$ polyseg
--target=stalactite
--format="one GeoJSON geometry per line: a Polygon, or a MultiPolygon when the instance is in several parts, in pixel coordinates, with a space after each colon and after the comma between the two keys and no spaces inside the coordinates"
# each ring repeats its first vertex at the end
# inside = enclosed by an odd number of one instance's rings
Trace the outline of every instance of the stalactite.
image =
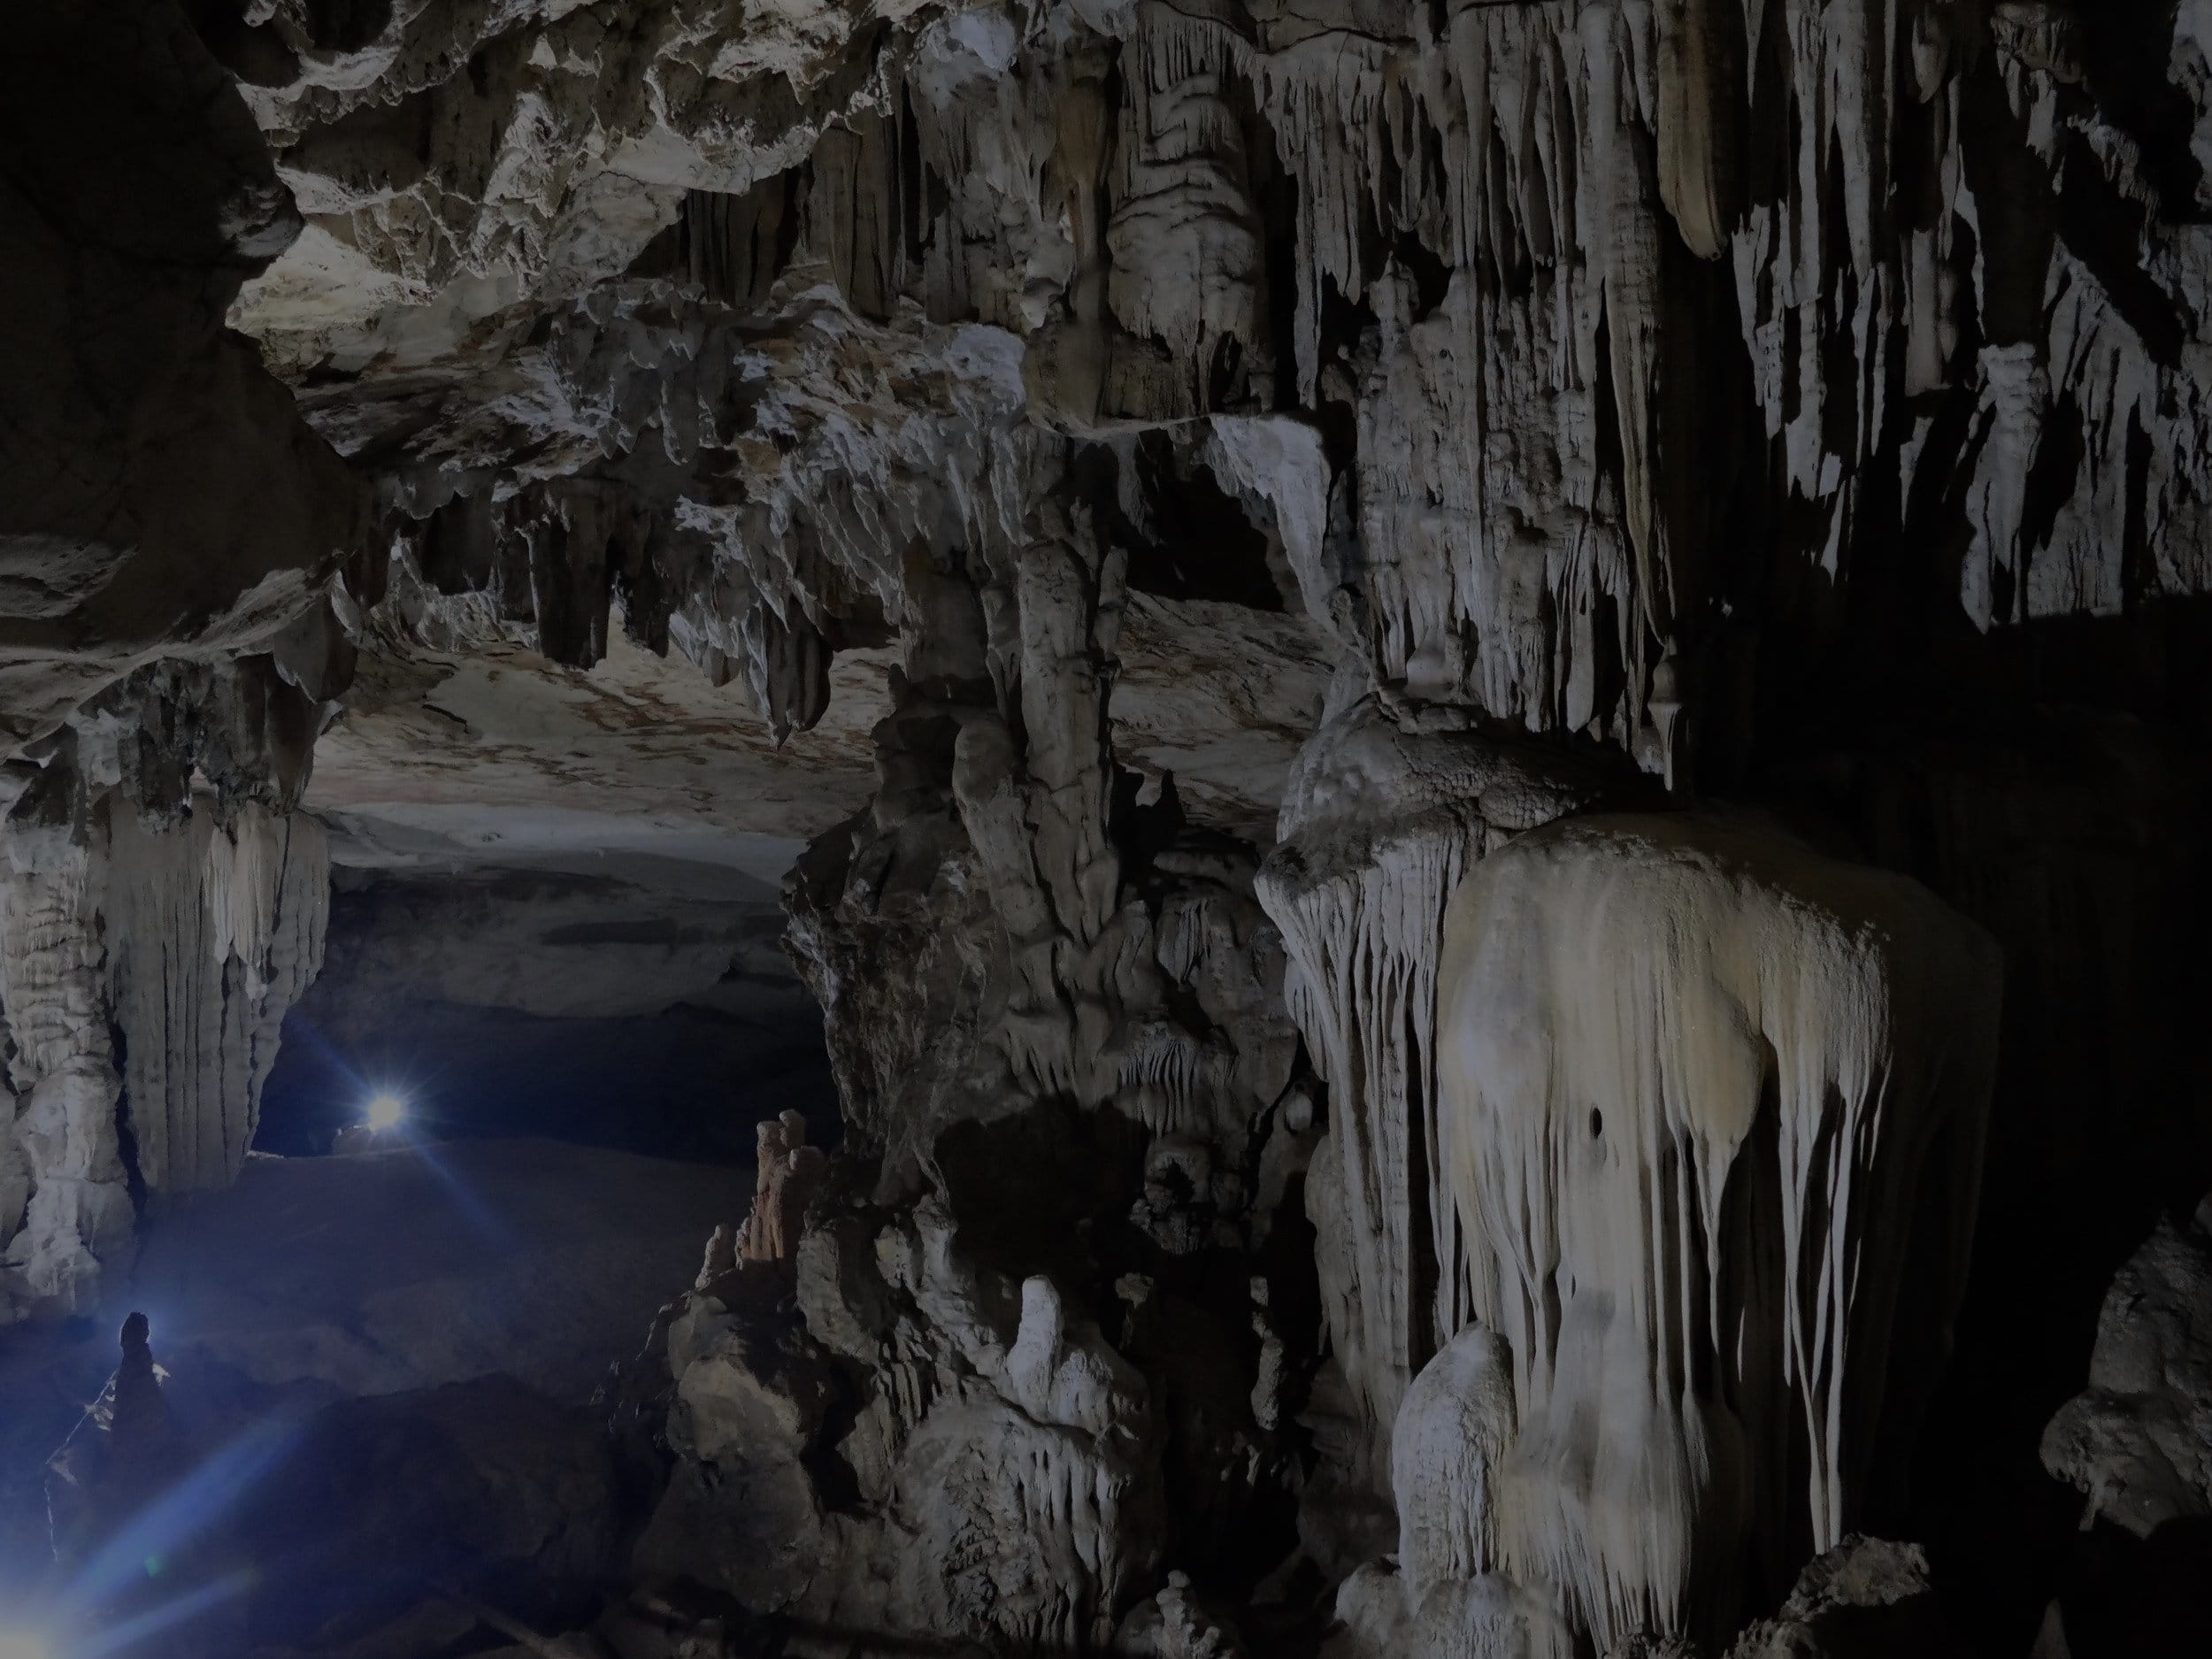
{"type": "Polygon", "coordinates": [[[1272,387],[1262,226],[1254,203],[1245,134],[1233,102],[1245,54],[1241,40],[1216,24],[1190,19],[1174,8],[1149,0],[1124,63],[1134,64],[1110,193],[1114,206],[1104,230],[1108,303],[1132,339],[1117,349],[1108,411],[1157,420],[1271,397],[1272,387]]]}
{"type": "Polygon", "coordinates": [[[257,1125],[260,1088],[274,1062],[282,1018],[320,967],[329,889],[327,840],[321,825],[305,815],[281,816],[247,802],[222,823],[210,802],[173,829],[148,833],[127,808],[111,816],[104,902],[112,1018],[124,1040],[123,1106],[140,1179],[150,1194],[180,1194],[227,1187],[238,1174],[257,1125]]]}
{"type": "Polygon", "coordinates": [[[0,892],[0,999],[13,1046],[5,1160],[10,1202],[0,1217],[0,1240],[6,1246],[0,1281],[0,1317],[19,1317],[42,1306],[73,1311],[96,1306],[106,1282],[129,1270],[135,1217],[118,1128],[119,1089],[103,972],[104,962],[98,922],[103,860],[64,827],[27,826],[7,834],[4,890],[0,892]]]}
{"type": "Polygon", "coordinates": [[[1999,964],[1987,938],[1905,879],[1823,859],[1777,834],[1686,818],[1596,817],[1529,834],[1483,862],[1451,907],[1438,1003],[1448,1170],[1472,1246],[1475,1316],[1510,1345],[1519,1432],[1497,1517],[1505,1563],[1521,1582],[1555,1585],[1601,1647],[1642,1629],[1714,1638],[1735,1627],[1741,1596],[1777,1594],[1794,1565],[1792,1539],[1824,1551],[1889,1501],[1964,1281],[1994,1053],[1999,964]]]}
{"type": "MultiPolygon", "coordinates": [[[[1673,799],[1824,791],[1866,707],[1969,661],[1978,706],[2014,707],[2003,631],[2051,618],[2159,618],[2151,602],[2210,589],[2204,26],[2188,9],[2140,37],[2090,11],[1914,0],[1256,5],[1117,0],[1032,6],[603,4],[364,7],[341,47],[279,5],[244,92],[311,228],[233,311],[380,489],[395,558],[382,603],[350,584],[279,646],[230,712],[282,738],[291,780],[213,775],[220,813],[192,806],[192,772],[227,749],[93,711],[77,760],[144,810],[106,867],[41,864],[22,889],[24,1099],[0,1156],[0,1230],[65,1186],[32,1120],[114,1118],[113,1077],[71,988],[126,1010],[128,1142],[83,1148],[85,1194],[220,1178],[241,1144],[258,996],[275,1005],[312,932],[233,796],[287,806],[353,629],[396,653],[496,644],[588,667],[616,618],[743,693],[780,743],[825,717],[835,654],[859,641],[894,656],[869,805],[810,848],[789,888],[793,949],[825,1005],[851,1136],[835,1213],[796,1245],[812,1338],[858,1368],[851,1432],[832,1449],[818,1397],[780,1396],[780,1463],[804,1526],[956,1559],[957,1589],[879,1572],[873,1592],[780,1585],[911,1632],[1071,1649],[1101,1647],[1150,1561],[1135,1524],[1188,1379],[1143,1344],[1201,1262],[1257,1247],[1249,1189],[1290,1194],[1305,1157],[1330,1356],[1305,1417],[1323,1455],[1306,1505],[1374,1522],[1394,1489],[1402,1559],[1348,1580],[1345,1624],[1380,1651],[1499,1655],[1723,1639],[1746,1594],[1770,1602],[1864,1512],[1942,1339],[1977,1149],[1986,953],[1919,897],[1734,829],[1547,826],[1628,798],[1638,769],[1673,799]],[[1263,866],[1195,833],[1167,769],[1116,751],[1122,609],[1161,550],[1264,613],[1294,579],[1340,672],[1263,866]],[[991,1230],[975,1169],[1077,1140],[1124,1184],[1052,1246],[991,1230]],[[838,1515],[809,1471],[836,1451],[864,1495],[838,1515]],[[1144,472],[1167,452],[1221,519],[1144,472]],[[1061,1411],[1063,1370],[1111,1409],[1061,1411]],[[1275,979],[1326,1086],[1303,1078],[1275,979]]],[[[1268,1354],[1192,1409],[1223,1468],[1264,1469],[1303,1360],[1238,1261],[1209,1310],[1268,1354]]],[[[19,585],[32,608],[102,592],[106,555],[19,585]]],[[[681,1448],[694,1500],[741,1456],[710,1435],[681,1448]]],[[[702,1347],[689,1410],[760,1347],[702,1347]]],[[[81,1265],[97,1225],[62,1217],[41,1233],[81,1265]]]]}
{"type": "Polygon", "coordinates": [[[1378,1489],[1387,1484],[1390,1432],[1406,1386],[1437,1348],[1470,1316],[1460,1215],[1451,1201],[1436,1065],[1436,978],[1448,905],[1483,855],[1513,835],[1586,804],[1603,791],[1600,778],[1537,751],[1517,751],[1466,733],[1405,737],[1368,701],[1338,710],[1302,757],[1285,809],[1282,841],[1265,866],[1258,892],[1285,938],[1292,966],[1285,994],[1329,1089],[1331,1127],[1308,1179],[1326,1311],[1336,1356],[1363,1412],[1367,1454],[1356,1473],[1378,1489]]]}

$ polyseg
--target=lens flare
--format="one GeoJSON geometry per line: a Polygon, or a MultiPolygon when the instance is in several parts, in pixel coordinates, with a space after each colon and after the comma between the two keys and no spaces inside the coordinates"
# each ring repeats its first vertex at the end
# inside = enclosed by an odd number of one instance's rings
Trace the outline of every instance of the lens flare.
{"type": "Polygon", "coordinates": [[[371,1130],[380,1132],[388,1131],[398,1127],[407,1117],[406,1102],[396,1094],[387,1092],[374,1094],[366,1104],[365,1122],[371,1130]]]}
{"type": "MultiPolygon", "coordinates": [[[[184,1545],[209,1532],[290,1449],[301,1428],[297,1418],[277,1417],[260,1421],[198,1465],[189,1475],[137,1512],[73,1577],[65,1594],[63,1610],[78,1623],[89,1617],[127,1586],[143,1579],[149,1558],[170,1556],[184,1545]]],[[[14,1659],[1,1647],[0,1659],[14,1659]]]]}
{"type": "MultiPolygon", "coordinates": [[[[177,1599],[104,1630],[88,1639],[82,1649],[82,1659],[107,1659],[135,1651],[139,1656],[156,1651],[142,1646],[148,1638],[197,1619],[219,1605],[251,1588],[258,1578],[256,1570],[250,1568],[240,1570],[177,1599]]],[[[7,1659],[4,1649],[0,1649],[0,1659],[7,1659]]]]}

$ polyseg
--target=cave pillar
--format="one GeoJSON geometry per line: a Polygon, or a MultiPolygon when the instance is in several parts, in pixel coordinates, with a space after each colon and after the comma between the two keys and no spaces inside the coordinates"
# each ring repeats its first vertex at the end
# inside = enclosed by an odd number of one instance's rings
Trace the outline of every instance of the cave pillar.
{"type": "Polygon", "coordinates": [[[1446,921],[1437,996],[1443,1154],[1470,1250],[1473,1316],[1509,1348],[1518,1428],[1490,1501],[1495,1560],[1519,1584],[1547,1585],[1601,1649],[1642,1631],[1714,1640],[1736,1627],[1744,1598],[1778,1598],[1804,1560],[1893,1517],[1921,1410],[1944,1358],[1967,1267],[1995,1049],[2001,958],[1989,939],[1908,879],[1823,857],[1777,833],[1686,816],[1588,816],[1523,836],[1486,859],[1461,888],[1446,921]]]}
{"type": "Polygon", "coordinates": [[[327,837],[316,820],[247,798],[222,810],[208,796],[172,823],[149,825],[119,791],[56,824],[21,810],[4,833],[6,867],[0,873],[0,1003],[12,1048],[0,1140],[0,1316],[88,1310],[130,1265],[139,1204],[226,1186],[238,1176],[257,1124],[261,1088],[275,1059],[281,1020],[320,966],[329,886],[327,837]]]}

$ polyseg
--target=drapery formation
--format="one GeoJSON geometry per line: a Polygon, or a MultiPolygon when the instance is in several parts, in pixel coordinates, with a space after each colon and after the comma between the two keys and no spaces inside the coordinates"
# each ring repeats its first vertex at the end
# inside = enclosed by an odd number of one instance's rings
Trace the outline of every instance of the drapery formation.
{"type": "Polygon", "coordinates": [[[1453,902],[1438,1002],[1448,1159],[1471,1244],[1475,1317],[1509,1347],[1518,1430],[1490,1517],[1500,1563],[1527,1583],[1549,1585],[1601,1643],[1642,1630],[1689,1631],[1711,1640],[1735,1627],[1741,1595],[1777,1596],[1805,1555],[1832,1549],[1892,1499],[1965,1280],[1995,1048],[2000,963],[1988,940],[1912,882],[1824,858],[1771,832],[1687,818],[1594,816],[1531,833],[1485,861],[1453,902]]]}

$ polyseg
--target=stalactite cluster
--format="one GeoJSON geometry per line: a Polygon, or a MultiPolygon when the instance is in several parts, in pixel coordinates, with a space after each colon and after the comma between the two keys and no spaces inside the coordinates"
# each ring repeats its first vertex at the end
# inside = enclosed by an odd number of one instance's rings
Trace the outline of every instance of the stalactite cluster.
{"type": "Polygon", "coordinates": [[[713,842],[716,870],[781,878],[786,949],[821,1012],[844,1137],[764,1218],[726,1238],[607,1389],[636,1489],[634,1571],[808,1629],[1010,1652],[1396,1656],[1841,1654],[1855,1624],[1909,1648],[1950,1617],[1993,1655],[2101,1631],[2081,1584],[2121,1583],[2044,1462],[2123,1531],[2203,1513],[2189,1363],[2196,1234],[2153,1228],[2212,1180],[2198,1008],[2212,894],[2189,850],[2212,780],[2203,675],[2212,486],[2212,27],[2194,1],[2149,10],[2037,0],[53,0],[0,72],[8,385],[0,394],[0,1319],[90,1308],[165,1200],[236,1176],[283,1019],[320,961],[332,859],[637,856],[713,842]],[[590,746],[654,729],[652,822],[621,825],[590,746]],[[319,798],[317,746],[350,769],[319,798]]]}

